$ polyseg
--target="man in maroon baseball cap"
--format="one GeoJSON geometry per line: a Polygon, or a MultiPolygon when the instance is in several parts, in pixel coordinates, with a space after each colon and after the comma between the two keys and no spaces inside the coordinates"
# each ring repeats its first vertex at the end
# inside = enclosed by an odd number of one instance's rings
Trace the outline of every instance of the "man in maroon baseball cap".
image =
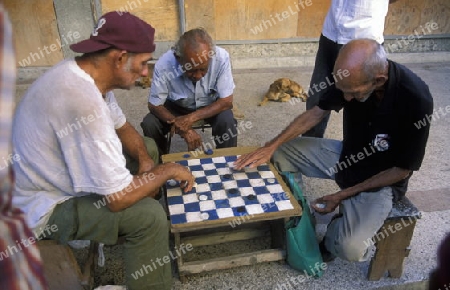
{"type": "Polygon", "coordinates": [[[141,136],[126,119],[113,94],[113,89],[129,89],[139,77],[148,75],[147,63],[155,49],[154,38],[155,28],[129,13],[110,12],[101,17],[90,38],[71,46],[72,51],[84,53],[74,58],[65,60],[49,70],[30,87],[18,106],[14,121],[13,142],[16,153],[25,161],[15,166],[17,185],[14,195],[14,204],[25,212],[29,226],[37,232],[56,227],[58,231],[47,233],[46,237],[64,243],[71,240],[89,240],[111,245],[115,244],[119,236],[125,237],[124,256],[127,289],[171,289],[171,263],[160,263],[169,253],[167,216],[159,202],[155,199],[161,186],[169,179],[174,179],[183,184],[185,191],[191,190],[195,179],[186,167],[173,163],[156,165],[159,159],[158,150],[153,139],[141,136]]]}

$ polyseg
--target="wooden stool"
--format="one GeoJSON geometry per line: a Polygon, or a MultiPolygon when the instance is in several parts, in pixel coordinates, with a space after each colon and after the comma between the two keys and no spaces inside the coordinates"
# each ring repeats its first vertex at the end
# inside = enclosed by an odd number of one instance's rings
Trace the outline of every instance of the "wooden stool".
{"type": "Polygon", "coordinates": [[[389,277],[396,278],[400,278],[403,272],[403,266],[404,258],[408,256],[410,251],[410,243],[414,230],[417,219],[421,218],[421,213],[406,197],[402,197],[399,201],[395,202],[392,210],[381,229],[378,232],[373,239],[376,246],[376,252],[370,263],[368,274],[368,279],[372,281],[380,279],[388,271],[389,277]]]}
{"type": "Polygon", "coordinates": [[[83,290],[92,289],[93,284],[93,280],[81,273],[79,266],[70,247],[66,245],[61,245],[52,240],[42,240],[37,243],[39,248],[41,257],[43,261],[44,270],[44,274],[48,284],[49,290],[57,290],[61,289],[74,290],[83,290]]]}

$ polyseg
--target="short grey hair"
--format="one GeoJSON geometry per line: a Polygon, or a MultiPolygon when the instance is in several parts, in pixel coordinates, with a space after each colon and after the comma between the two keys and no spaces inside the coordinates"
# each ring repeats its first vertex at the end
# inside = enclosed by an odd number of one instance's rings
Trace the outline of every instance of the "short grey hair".
{"type": "Polygon", "coordinates": [[[184,51],[187,46],[194,50],[198,49],[200,44],[206,44],[210,49],[210,50],[214,51],[215,45],[211,37],[208,33],[204,28],[199,27],[188,31],[184,33],[174,45],[171,49],[174,51],[175,55],[183,59],[184,57],[184,51]]]}
{"type": "Polygon", "coordinates": [[[368,80],[372,81],[379,72],[383,72],[388,64],[387,59],[386,52],[383,46],[380,44],[374,41],[374,46],[375,44],[374,50],[367,58],[363,65],[362,69],[365,74],[368,78],[368,80]]]}

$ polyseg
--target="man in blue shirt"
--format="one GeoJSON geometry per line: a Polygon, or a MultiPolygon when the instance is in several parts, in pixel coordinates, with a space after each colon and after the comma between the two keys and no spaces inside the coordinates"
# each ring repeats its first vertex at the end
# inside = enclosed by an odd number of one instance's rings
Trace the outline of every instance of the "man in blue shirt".
{"type": "Polygon", "coordinates": [[[214,45],[212,39],[204,29],[196,28],[183,34],[173,48],[164,54],[155,65],[154,74],[149,96],[148,107],[150,111],[141,124],[145,136],[154,138],[162,154],[167,153],[167,141],[165,136],[171,129],[185,140],[188,146],[188,150],[193,150],[202,146],[206,148],[208,143],[211,148],[213,143],[218,148],[236,147],[237,143],[237,136],[236,121],[231,110],[233,106],[233,91],[235,86],[233,81],[229,56],[225,50],[214,45]],[[212,142],[202,142],[202,138],[196,131],[192,129],[192,125],[199,120],[204,120],[212,126],[212,142]]]}

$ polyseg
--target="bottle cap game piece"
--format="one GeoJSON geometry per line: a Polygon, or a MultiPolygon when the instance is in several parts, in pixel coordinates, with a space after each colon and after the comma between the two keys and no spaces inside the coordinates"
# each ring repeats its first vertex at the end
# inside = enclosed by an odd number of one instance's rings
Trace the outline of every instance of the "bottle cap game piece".
{"type": "Polygon", "coordinates": [[[204,195],[200,195],[199,198],[202,202],[203,201],[208,200],[208,196],[204,195]]]}
{"type": "Polygon", "coordinates": [[[233,194],[235,194],[239,193],[238,189],[234,188],[232,188],[228,190],[228,193],[233,194]]]}
{"type": "Polygon", "coordinates": [[[256,199],[256,195],[252,194],[250,195],[248,195],[247,198],[249,200],[255,200],[256,199]]]}
{"type": "Polygon", "coordinates": [[[184,153],[183,158],[188,158],[192,156],[189,154],[185,154],[184,153]]]}
{"type": "Polygon", "coordinates": [[[272,184],[273,182],[274,184],[276,180],[273,178],[269,178],[267,181],[272,184]]]}
{"type": "Polygon", "coordinates": [[[316,203],[316,207],[322,209],[326,208],[326,204],[322,203],[316,203]]]}
{"type": "Polygon", "coordinates": [[[226,179],[232,179],[232,174],[225,174],[222,176],[226,179]]]}
{"type": "Polygon", "coordinates": [[[241,213],[246,211],[245,207],[243,206],[239,206],[241,207],[237,207],[237,212],[240,212],[241,213]]]}
{"type": "Polygon", "coordinates": [[[212,155],[213,154],[213,150],[212,149],[208,149],[205,151],[203,152],[208,155],[212,155]]]}
{"type": "Polygon", "coordinates": [[[209,218],[209,214],[205,212],[203,213],[201,213],[201,217],[203,220],[207,220],[209,218]]]}
{"type": "Polygon", "coordinates": [[[173,179],[169,179],[168,182],[169,185],[172,186],[176,186],[177,182],[177,181],[173,179]]]}

